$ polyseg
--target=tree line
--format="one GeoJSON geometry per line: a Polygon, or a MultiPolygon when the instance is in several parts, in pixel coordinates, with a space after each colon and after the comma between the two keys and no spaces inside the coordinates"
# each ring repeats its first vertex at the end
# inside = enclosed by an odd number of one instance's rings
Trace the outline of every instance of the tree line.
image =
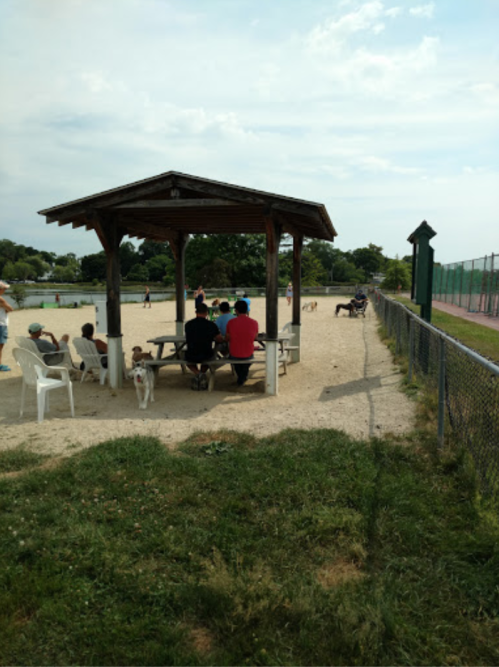
{"type": "MultiPolygon", "coordinates": [[[[264,235],[194,235],[186,247],[186,283],[192,286],[200,284],[208,288],[229,287],[264,287],[266,280],[266,240],[264,235]]],[[[410,287],[410,257],[390,259],[383,254],[383,248],[372,243],[367,246],[350,251],[343,251],[324,241],[312,240],[304,244],[302,256],[302,285],[308,287],[346,283],[354,284],[370,282],[375,274],[385,274],[384,286],[394,290],[400,285],[404,290],[410,287]]],[[[5,239],[0,241],[0,276],[7,281],[48,281],[58,283],[98,283],[106,280],[106,257],[104,251],[79,257],[72,253],[58,255],[53,252],[42,251],[5,239]]],[[[175,284],[175,263],[169,244],[145,240],[137,248],[130,242],[122,242],[120,249],[121,276],[124,281],[143,283],[161,283],[169,287],[175,284]]],[[[292,239],[284,236],[279,253],[279,283],[282,288],[292,279],[293,254],[292,239]]]]}

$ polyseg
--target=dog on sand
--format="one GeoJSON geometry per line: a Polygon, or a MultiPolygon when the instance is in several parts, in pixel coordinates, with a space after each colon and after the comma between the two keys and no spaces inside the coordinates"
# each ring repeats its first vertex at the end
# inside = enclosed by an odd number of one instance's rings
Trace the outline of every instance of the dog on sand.
{"type": "Polygon", "coordinates": [[[146,366],[144,360],[141,360],[134,365],[133,369],[129,372],[129,377],[133,379],[139,404],[139,409],[146,409],[148,401],[154,402],[154,371],[148,366],[146,366]]]}
{"type": "Polygon", "coordinates": [[[312,302],[307,302],[303,304],[302,310],[305,311],[305,310],[311,312],[317,311],[317,302],[315,301],[310,301],[312,302]]]}
{"type": "Polygon", "coordinates": [[[336,316],[340,315],[339,314],[340,309],[343,309],[348,311],[349,312],[349,316],[352,317],[354,313],[354,306],[352,302],[348,302],[350,303],[341,304],[341,303],[336,306],[335,315],[336,316]]]}
{"type": "Polygon", "coordinates": [[[132,360],[133,364],[134,364],[143,360],[153,360],[153,355],[149,352],[144,352],[140,346],[136,346],[132,348],[132,360]]]}

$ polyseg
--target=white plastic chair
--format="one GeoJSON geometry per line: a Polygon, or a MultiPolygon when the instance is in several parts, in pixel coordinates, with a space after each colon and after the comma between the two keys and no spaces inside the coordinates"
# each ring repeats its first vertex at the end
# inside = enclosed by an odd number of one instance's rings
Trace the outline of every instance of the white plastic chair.
{"type": "Polygon", "coordinates": [[[42,422],[44,418],[44,414],[49,411],[49,400],[48,391],[67,386],[71,412],[71,416],[74,417],[74,405],[72,389],[72,383],[69,376],[69,370],[65,367],[47,366],[39,357],[28,350],[21,348],[14,348],[12,352],[16,362],[22,370],[23,378],[21,401],[20,416],[23,417],[26,387],[30,387],[36,390],[37,396],[38,422],[42,422]],[[47,373],[56,371],[60,373],[60,379],[52,378],[47,377],[47,373]]]}
{"type": "Polygon", "coordinates": [[[108,369],[103,367],[101,362],[105,359],[107,360],[107,354],[99,354],[97,349],[95,343],[85,338],[81,337],[82,338],[73,338],[73,344],[77,352],[82,359],[84,364],[84,369],[81,378],[81,382],[83,382],[87,373],[91,370],[98,369],[99,371],[100,385],[104,384],[107,376],[108,369]]]}
{"type": "Polygon", "coordinates": [[[63,366],[69,370],[73,369],[72,359],[69,350],[62,349],[58,351],[46,353],[41,352],[34,341],[28,337],[20,336],[16,336],[16,344],[21,348],[29,351],[36,355],[44,365],[46,363],[44,359],[45,355],[63,355],[62,361],[57,363],[57,367],[63,366]]]}

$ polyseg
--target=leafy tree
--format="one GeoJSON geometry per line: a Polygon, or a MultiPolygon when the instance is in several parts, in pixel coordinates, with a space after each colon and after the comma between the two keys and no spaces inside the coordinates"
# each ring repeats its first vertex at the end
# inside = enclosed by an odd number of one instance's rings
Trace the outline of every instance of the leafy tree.
{"type": "MultiPolygon", "coordinates": [[[[249,234],[248,235],[215,235],[207,237],[202,235],[193,236],[186,249],[186,281],[190,284],[200,284],[200,276],[206,275],[207,267],[211,266],[215,258],[220,258],[230,266],[230,271],[225,267],[222,279],[225,283],[230,278],[230,283],[222,286],[265,286],[266,275],[265,262],[265,236],[249,234]]],[[[220,286],[216,274],[210,276],[210,283],[214,286],[220,286]]],[[[222,270],[222,264],[218,268],[222,270]]]]}
{"type": "Polygon", "coordinates": [[[119,253],[120,257],[120,268],[122,276],[127,276],[132,267],[133,266],[141,261],[142,258],[139,255],[134,246],[131,242],[127,241],[122,243],[120,247],[119,253]]]}
{"type": "Polygon", "coordinates": [[[216,287],[228,287],[232,286],[231,276],[232,272],[231,265],[225,260],[219,257],[215,257],[211,264],[198,271],[196,283],[209,288],[216,287]]]}
{"type": "Polygon", "coordinates": [[[153,257],[160,255],[166,255],[173,259],[173,255],[170,246],[169,242],[160,242],[148,240],[144,240],[140,245],[138,249],[139,261],[144,262],[144,263],[153,257]]]}
{"type": "Polygon", "coordinates": [[[11,297],[19,308],[22,308],[26,299],[27,293],[26,295],[26,290],[23,286],[19,285],[15,285],[11,287],[10,295],[11,297]]]}
{"type": "MultiPolygon", "coordinates": [[[[53,252],[41,251],[38,253],[46,263],[52,266],[56,263],[57,257],[56,253],[53,252]]],[[[76,256],[72,254],[74,253],[69,253],[69,255],[73,255],[76,259],[76,256]]]]}
{"type": "Polygon", "coordinates": [[[77,274],[75,270],[72,266],[67,266],[55,265],[51,273],[52,280],[55,282],[75,282],[76,280],[77,274]]]}
{"type": "Polygon", "coordinates": [[[385,274],[385,278],[382,283],[381,286],[386,289],[390,289],[395,291],[400,284],[402,290],[406,290],[410,288],[411,284],[411,269],[407,263],[398,259],[389,260],[385,274]]]}
{"type": "Polygon", "coordinates": [[[149,280],[159,282],[163,280],[168,267],[171,264],[173,268],[173,260],[166,255],[158,255],[150,258],[145,264],[145,266],[149,280]]]}
{"type": "MultiPolygon", "coordinates": [[[[7,264],[14,264],[17,259],[17,251],[15,242],[6,239],[2,239],[4,240],[0,240],[0,275],[4,269],[7,264]]],[[[13,277],[8,279],[14,279],[13,277]]]]}
{"type": "Polygon", "coordinates": [[[36,280],[44,276],[50,269],[50,265],[42,259],[42,257],[38,254],[32,255],[26,258],[27,263],[31,265],[32,269],[30,276],[32,279],[36,280]]]}
{"type": "Polygon", "coordinates": [[[302,283],[303,287],[310,286],[324,285],[327,281],[327,273],[318,258],[310,252],[305,252],[302,256],[302,283]]]}
{"type": "Polygon", "coordinates": [[[5,264],[1,273],[1,274],[4,279],[8,281],[12,281],[17,279],[17,273],[16,275],[15,264],[10,261],[5,264]]]}
{"type": "Polygon", "coordinates": [[[14,269],[16,277],[16,279],[23,281],[31,279],[34,274],[34,270],[31,264],[27,262],[22,260],[18,260],[14,265],[14,269]]]}
{"type": "Polygon", "coordinates": [[[149,276],[147,268],[142,264],[135,264],[129,272],[127,276],[128,280],[140,282],[144,282],[149,280],[149,276]]]}
{"type": "Polygon", "coordinates": [[[83,282],[91,282],[95,279],[100,281],[106,279],[107,269],[107,259],[104,251],[95,254],[87,255],[81,258],[81,274],[83,282]]]}
{"type": "Polygon", "coordinates": [[[367,247],[355,249],[351,254],[355,266],[363,271],[363,281],[369,281],[373,274],[377,273],[384,267],[385,259],[382,253],[382,248],[371,243],[367,247]]]}

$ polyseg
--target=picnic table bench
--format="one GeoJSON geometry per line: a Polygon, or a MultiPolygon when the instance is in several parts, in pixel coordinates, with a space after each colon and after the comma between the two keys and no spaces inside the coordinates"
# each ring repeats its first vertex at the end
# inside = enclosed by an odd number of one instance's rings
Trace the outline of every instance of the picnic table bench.
{"type": "MultiPolygon", "coordinates": [[[[168,335],[148,340],[147,342],[157,345],[156,359],[146,361],[145,364],[153,369],[156,375],[162,366],[180,366],[183,373],[187,373],[187,366],[189,362],[183,357],[183,349],[186,343],[185,336],[172,335],[168,335]],[[163,358],[164,345],[167,343],[174,343],[174,348],[169,356],[163,358]]],[[[249,360],[234,360],[227,357],[218,356],[217,358],[199,362],[207,366],[209,370],[209,381],[208,390],[212,391],[214,387],[215,377],[216,372],[224,366],[229,365],[233,366],[243,364],[266,365],[266,358],[256,358],[249,360]]],[[[280,353],[278,357],[278,364],[283,366],[284,374],[287,374],[287,364],[289,361],[289,352],[293,349],[298,349],[294,346],[290,346],[289,343],[293,338],[293,334],[288,332],[279,332],[277,339],[280,345],[280,353]]],[[[260,333],[256,341],[260,346],[260,351],[265,351],[265,344],[269,339],[263,334],[260,333]]]]}

